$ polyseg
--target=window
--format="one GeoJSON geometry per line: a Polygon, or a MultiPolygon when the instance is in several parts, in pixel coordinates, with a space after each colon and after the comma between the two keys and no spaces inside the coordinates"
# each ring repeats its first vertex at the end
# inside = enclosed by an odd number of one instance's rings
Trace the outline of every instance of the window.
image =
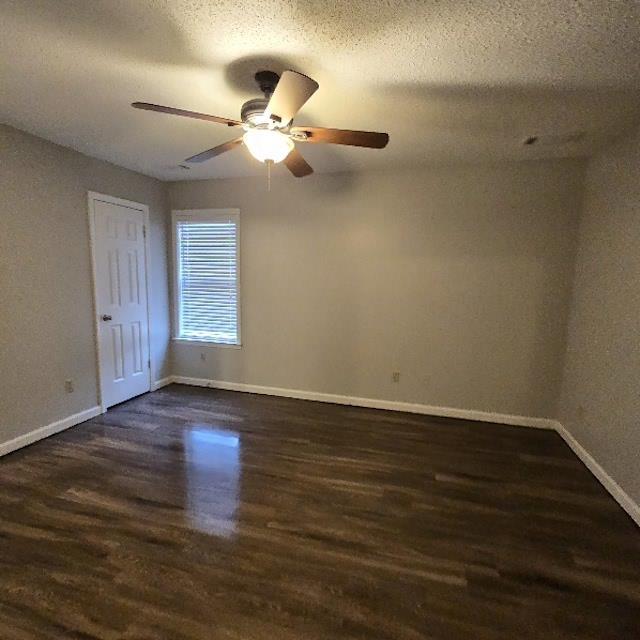
{"type": "Polygon", "coordinates": [[[175,251],[175,337],[179,340],[201,341],[230,345],[240,345],[239,268],[239,212],[235,210],[195,210],[191,211],[176,211],[173,215],[175,251]]]}

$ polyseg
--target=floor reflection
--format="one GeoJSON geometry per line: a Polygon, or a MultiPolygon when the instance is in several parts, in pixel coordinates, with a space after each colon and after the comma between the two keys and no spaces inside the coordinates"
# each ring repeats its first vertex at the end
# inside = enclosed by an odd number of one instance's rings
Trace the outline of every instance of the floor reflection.
{"type": "Polygon", "coordinates": [[[186,457],[187,499],[188,516],[191,526],[205,533],[227,538],[233,537],[236,531],[236,523],[240,484],[240,437],[236,432],[218,430],[201,426],[195,426],[184,433],[184,448],[186,457]]]}

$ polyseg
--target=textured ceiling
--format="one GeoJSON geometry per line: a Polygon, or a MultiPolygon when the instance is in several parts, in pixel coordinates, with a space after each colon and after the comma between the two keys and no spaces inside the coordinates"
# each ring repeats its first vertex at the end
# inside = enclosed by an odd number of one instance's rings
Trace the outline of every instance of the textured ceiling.
{"type": "Polygon", "coordinates": [[[187,171],[176,166],[186,157],[233,137],[226,127],[131,109],[128,103],[138,99],[237,118],[242,101],[259,95],[251,76],[260,68],[300,70],[318,80],[321,87],[297,117],[299,124],[389,131],[392,141],[384,151],[301,144],[301,151],[318,172],[447,161],[585,155],[632,125],[638,115],[640,80],[640,2],[636,0],[427,0],[415,1],[215,0],[0,0],[0,117],[5,122],[80,151],[166,180],[257,174],[265,169],[242,148],[187,171]],[[568,136],[585,131],[581,140],[524,146],[521,141],[530,135],[568,136]]]}

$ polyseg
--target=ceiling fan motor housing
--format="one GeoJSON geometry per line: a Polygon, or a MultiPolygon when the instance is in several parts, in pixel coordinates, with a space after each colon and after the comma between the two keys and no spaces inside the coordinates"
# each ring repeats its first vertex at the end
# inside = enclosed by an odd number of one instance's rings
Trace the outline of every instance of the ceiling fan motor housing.
{"type": "Polygon", "coordinates": [[[241,109],[241,118],[243,122],[249,123],[255,125],[266,124],[268,120],[262,117],[272,95],[280,79],[280,75],[271,71],[263,70],[258,72],[253,76],[265,97],[250,100],[244,103],[241,109]]]}
{"type": "Polygon", "coordinates": [[[241,118],[243,122],[250,123],[255,125],[260,124],[265,122],[262,117],[268,105],[268,99],[264,98],[258,98],[247,101],[243,104],[241,110],[241,118]]]}

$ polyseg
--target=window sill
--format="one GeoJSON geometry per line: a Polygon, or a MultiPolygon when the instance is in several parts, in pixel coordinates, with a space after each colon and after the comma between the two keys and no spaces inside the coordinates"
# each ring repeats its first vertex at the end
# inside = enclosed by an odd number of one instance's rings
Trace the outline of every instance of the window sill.
{"type": "Polygon", "coordinates": [[[222,348],[241,349],[243,345],[239,344],[231,344],[212,341],[192,339],[180,338],[172,338],[172,342],[179,344],[183,344],[187,345],[198,346],[217,347],[222,348]]]}

